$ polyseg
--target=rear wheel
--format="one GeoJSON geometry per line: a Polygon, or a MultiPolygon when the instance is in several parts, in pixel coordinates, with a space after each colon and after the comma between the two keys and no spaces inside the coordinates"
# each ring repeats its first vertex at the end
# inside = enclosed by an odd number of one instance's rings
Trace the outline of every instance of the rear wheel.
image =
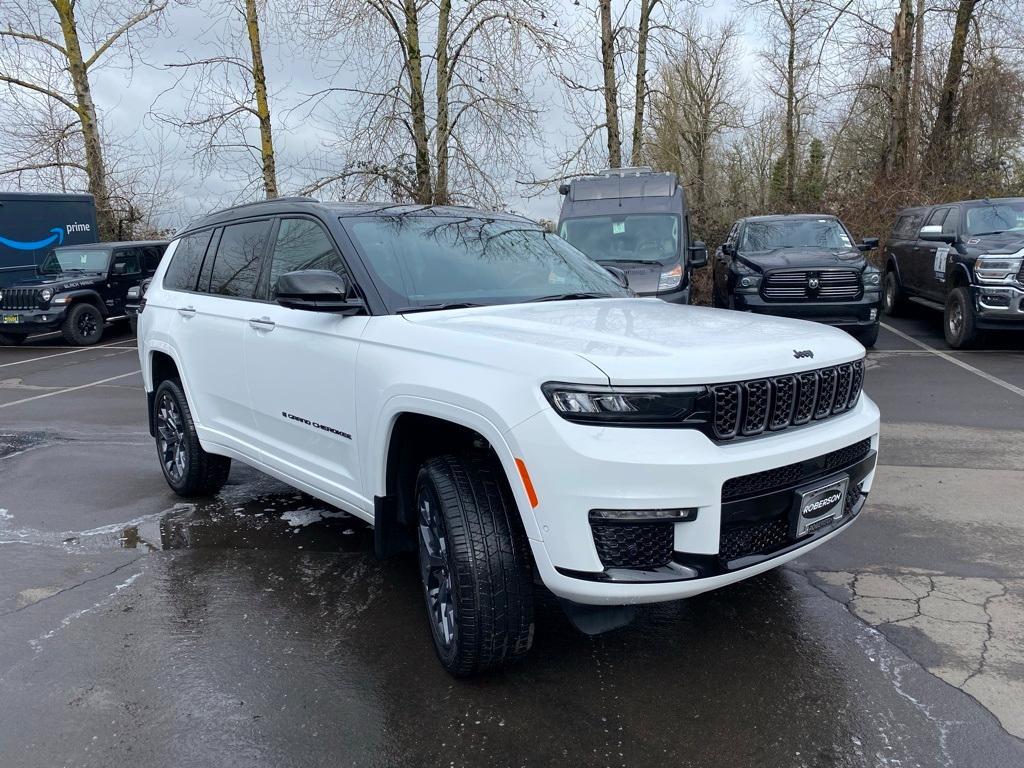
{"type": "Polygon", "coordinates": [[[416,483],[416,498],[421,580],[435,649],[443,667],[454,675],[465,676],[503,666],[525,655],[532,644],[533,626],[532,577],[526,539],[517,519],[518,511],[501,468],[484,458],[444,456],[431,459],[421,466],[416,483]]]}
{"type": "Polygon", "coordinates": [[[17,346],[23,343],[27,337],[27,334],[0,333],[0,346],[17,346]]]}
{"type": "Polygon", "coordinates": [[[104,319],[99,309],[93,304],[83,302],[72,305],[61,327],[62,335],[67,343],[78,346],[87,346],[97,343],[102,336],[104,327],[104,319]]]}
{"type": "Polygon", "coordinates": [[[895,270],[890,270],[885,273],[883,281],[883,285],[882,308],[884,313],[889,316],[897,316],[905,309],[906,301],[906,297],[895,270]]]}
{"type": "Polygon", "coordinates": [[[208,453],[201,447],[187,401],[180,384],[177,380],[170,379],[162,382],[157,388],[154,398],[154,424],[156,435],[156,442],[161,468],[168,484],[176,494],[188,497],[212,495],[224,485],[230,472],[231,462],[229,458],[208,453]]]}
{"type": "Polygon", "coordinates": [[[879,324],[876,323],[871,326],[858,329],[854,334],[855,338],[866,348],[872,348],[876,344],[879,332],[879,324]]]}
{"type": "Polygon", "coordinates": [[[980,336],[977,326],[977,320],[976,311],[968,287],[958,287],[948,294],[944,315],[944,331],[947,344],[956,349],[967,349],[976,345],[980,336]]]}

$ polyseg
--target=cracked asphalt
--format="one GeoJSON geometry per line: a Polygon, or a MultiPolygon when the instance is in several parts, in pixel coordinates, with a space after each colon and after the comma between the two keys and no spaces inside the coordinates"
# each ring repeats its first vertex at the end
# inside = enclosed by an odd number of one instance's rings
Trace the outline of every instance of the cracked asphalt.
{"type": "Polygon", "coordinates": [[[869,360],[867,389],[883,410],[879,475],[865,513],[843,536],[776,571],[689,601],[650,607],[628,628],[591,639],[574,632],[549,600],[540,601],[535,648],[527,663],[486,679],[455,681],[433,659],[413,562],[374,560],[371,532],[349,516],[236,464],[224,492],[208,503],[184,503],[165,488],[148,434],[134,339],[113,327],[98,347],[68,350],[55,336],[33,338],[25,348],[0,350],[0,767],[12,766],[527,766],[969,766],[1024,767],[1024,527],[1019,501],[1024,497],[1024,340],[998,337],[985,351],[950,353],[942,343],[940,318],[923,311],[888,324],[869,360]]]}

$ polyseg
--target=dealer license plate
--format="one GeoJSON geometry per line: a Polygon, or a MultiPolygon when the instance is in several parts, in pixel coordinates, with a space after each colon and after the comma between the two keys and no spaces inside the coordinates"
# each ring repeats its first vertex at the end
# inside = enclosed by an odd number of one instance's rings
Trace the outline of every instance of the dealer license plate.
{"type": "Polygon", "coordinates": [[[19,315],[3,315],[2,320],[3,324],[17,324],[20,320],[19,315]]]}
{"type": "Polygon", "coordinates": [[[839,521],[845,513],[845,502],[849,481],[847,476],[820,486],[797,492],[797,519],[795,537],[798,538],[827,528],[839,521]]]}

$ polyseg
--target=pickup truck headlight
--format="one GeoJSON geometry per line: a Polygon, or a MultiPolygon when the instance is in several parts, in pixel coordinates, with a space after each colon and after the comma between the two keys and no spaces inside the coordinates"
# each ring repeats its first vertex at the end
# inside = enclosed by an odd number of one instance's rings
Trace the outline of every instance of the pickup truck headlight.
{"type": "Polygon", "coordinates": [[[755,294],[759,292],[761,277],[759,274],[744,274],[737,277],[735,284],[735,292],[747,294],[755,294]]]}
{"type": "Polygon", "coordinates": [[[676,288],[681,284],[683,271],[681,265],[678,264],[670,269],[661,273],[659,278],[658,291],[661,292],[671,290],[676,288]]]}
{"type": "Polygon", "coordinates": [[[1001,282],[1017,274],[1021,268],[1022,260],[1021,256],[1004,256],[982,255],[975,261],[975,272],[979,281],[988,282],[1001,282]]]}
{"type": "Polygon", "coordinates": [[[875,287],[880,285],[881,281],[881,275],[878,269],[871,268],[863,270],[862,277],[862,282],[865,287],[875,287]]]}
{"type": "Polygon", "coordinates": [[[579,385],[550,382],[541,386],[545,397],[560,416],[572,422],[588,424],[665,427],[698,426],[706,422],[708,413],[707,401],[708,391],[704,386],[682,387],[618,387],[579,385]]]}

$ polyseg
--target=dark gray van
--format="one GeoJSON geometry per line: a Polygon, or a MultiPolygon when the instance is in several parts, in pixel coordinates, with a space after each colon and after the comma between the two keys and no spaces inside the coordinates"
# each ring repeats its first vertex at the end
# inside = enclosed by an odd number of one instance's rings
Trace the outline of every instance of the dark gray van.
{"type": "Polygon", "coordinates": [[[558,223],[558,234],[602,266],[624,271],[632,290],[641,296],[656,296],[670,302],[684,304],[690,303],[690,271],[707,264],[707,249],[702,241],[691,242],[689,214],[683,189],[674,173],[655,173],[648,167],[607,169],[595,175],[576,178],[560,186],[559,191],[564,197],[558,223]]]}

